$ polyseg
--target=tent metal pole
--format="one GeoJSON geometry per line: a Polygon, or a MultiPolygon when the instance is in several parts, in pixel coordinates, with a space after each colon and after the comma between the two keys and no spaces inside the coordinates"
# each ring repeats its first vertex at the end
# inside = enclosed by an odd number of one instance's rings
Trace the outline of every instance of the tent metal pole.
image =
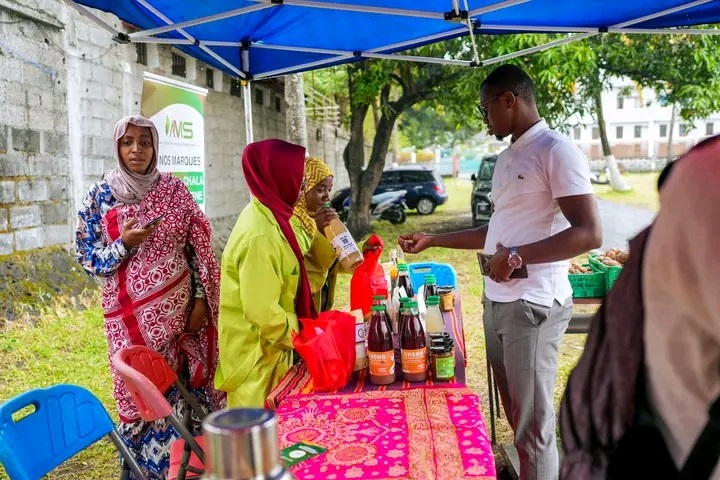
{"type": "Polygon", "coordinates": [[[490,5],[473,10],[469,12],[469,17],[472,18],[476,16],[492,12],[498,10],[529,2],[531,0],[506,0],[496,4],[490,5]]]}
{"type": "MultiPolygon", "coordinates": [[[[475,38],[474,29],[472,21],[469,16],[465,21],[468,28],[473,54],[473,63],[478,66],[480,61],[479,56],[476,42],[475,38]]],[[[464,0],[465,8],[467,10],[469,10],[468,4],[468,0],[464,0]]]]}
{"type": "Polygon", "coordinates": [[[616,24],[612,25],[612,28],[621,28],[651,20],[664,16],[679,12],[691,8],[708,3],[715,0],[696,0],[686,4],[671,8],[651,14],[641,17],[616,24]]]}
{"type": "Polygon", "coordinates": [[[313,48],[272,45],[271,45],[270,44],[252,44],[252,48],[301,52],[343,56],[349,57],[356,56],[354,57],[373,58],[395,60],[401,60],[448,65],[470,66],[472,62],[461,60],[427,57],[407,55],[393,54],[387,54],[364,52],[353,52],[342,50],[321,49],[313,48]]]}
{"type": "Polygon", "coordinates": [[[73,0],[65,0],[67,4],[97,25],[110,33],[115,37],[119,36],[120,32],[116,31],[115,29],[85,7],[79,4],[73,0]]]}
{"type": "Polygon", "coordinates": [[[341,55],[352,56],[353,52],[342,50],[305,47],[288,46],[267,44],[268,43],[252,43],[251,46],[254,49],[259,49],[276,50],[297,52],[310,53],[333,55],[341,55]]]}
{"type": "Polygon", "coordinates": [[[366,53],[378,53],[385,52],[389,50],[398,50],[408,46],[415,45],[419,43],[427,43],[440,41],[455,37],[459,35],[467,29],[463,26],[459,26],[458,28],[445,32],[430,35],[416,39],[396,43],[367,50],[366,53]]]}
{"type": "Polygon", "coordinates": [[[662,35],[666,34],[689,35],[716,35],[720,34],[720,29],[653,29],[631,28],[609,28],[607,32],[614,33],[639,34],[657,34],[662,35]]]}
{"type": "MultiPolygon", "coordinates": [[[[236,67],[224,59],[219,55],[206,46],[201,43],[198,43],[198,47],[217,61],[242,78],[245,78],[245,74],[236,67]]],[[[147,0],[136,0],[139,3],[161,20],[168,24],[174,23],[167,17],[150,4],[149,4],[147,0]]],[[[178,28],[177,31],[188,40],[190,40],[193,44],[197,43],[195,38],[190,35],[182,28],[178,28]]]]}
{"type": "MultiPolygon", "coordinates": [[[[282,5],[287,6],[291,6],[308,7],[344,11],[351,11],[365,13],[371,13],[412,17],[444,20],[444,13],[416,10],[400,9],[381,7],[374,7],[352,4],[333,3],[310,0],[283,0],[282,5]]],[[[275,0],[251,0],[257,2],[270,3],[275,0]]]]}
{"type": "Polygon", "coordinates": [[[242,87],[244,111],[245,130],[246,140],[246,145],[251,143],[254,141],[253,128],[252,98],[252,91],[251,82],[247,81],[242,81],[242,87]]]}
{"type": "Polygon", "coordinates": [[[532,47],[508,54],[503,55],[486,60],[481,60],[481,65],[484,66],[502,62],[510,59],[534,53],[561,45],[588,38],[598,35],[598,33],[582,33],[557,40],[533,47],[532,47]]]}
{"type": "MultiPolygon", "coordinates": [[[[245,124],[246,144],[250,144],[254,141],[253,126],[252,99],[252,86],[250,81],[243,81],[242,83],[245,124]]],[[[250,75],[250,42],[244,42],[241,48],[241,66],[246,78],[250,75]]]]}
{"type": "Polygon", "coordinates": [[[530,31],[534,32],[555,33],[591,33],[598,32],[599,29],[595,27],[567,27],[545,26],[519,25],[506,25],[486,24],[482,24],[476,28],[480,30],[499,31],[516,31],[525,33],[530,31]]]}
{"type": "Polygon", "coordinates": [[[423,63],[427,63],[444,65],[471,66],[473,62],[462,60],[428,57],[408,55],[389,54],[371,53],[362,52],[360,56],[364,58],[372,58],[392,60],[403,61],[409,61],[423,63]]]}
{"type": "Polygon", "coordinates": [[[269,8],[275,7],[278,4],[258,4],[236,9],[221,13],[177,23],[173,23],[167,26],[161,27],[135,32],[129,35],[131,38],[151,36],[193,26],[221,20],[269,8]]]}
{"type": "Polygon", "coordinates": [[[353,58],[353,55],[341,55],[330,58],[307,63],[305,64],[288,67],[263,73],[253,77],[257,80],[275,77],[289,74],[302,72],[311,69],[324,66],[326,65],[353,58]]]}
{"type": "Polygon", "coordinates": [[[189,40],[185,39],[161,38],[155,37],[136,37],[131,38],[131,42],[134,43],[162,44],[173,45],[193,45],[196,43],[189,40]]]}
{"type": "Polygon", "coordinates": [[[225,47],[241,47],[242,42],[211,41],[205,41],[195,42],[185,39],[162,38],[156,37],[137,37],[135,38],[131,38],[131,43],[150,43],[159,44],[182,45],[194,45],[198,44],[210,47],[214,46],[225,47]]]}
{"type": "MultiPolygon", "coordinates": [[[[482,61],[482,65],[489,65],[497,63],[513,58],[533,53],[574,41],[592,37],[599,34],[599,30],[597,33],[585,33],[576,35],[519,51],[509,54],[496,57],[482,61]]],[[[608,29],[618,29],[625,32],[624,27],[643,22],[674,13],[707,3],[714,0],[696,0],[687,4],[671,8],[665,10],[641,17],[612,25],[608,29]]]]}

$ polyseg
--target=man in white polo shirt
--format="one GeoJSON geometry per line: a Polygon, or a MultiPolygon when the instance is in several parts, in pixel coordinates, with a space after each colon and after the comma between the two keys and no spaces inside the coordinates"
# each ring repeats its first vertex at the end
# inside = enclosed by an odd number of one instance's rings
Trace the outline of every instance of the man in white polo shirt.
{"type": "Polygon", "coordinates": [[[492,256],[485,265],[485,292],[483,321],[488,355],[497,381],[504,409],[515,434],[515,444],[521,461],[521,480],[545,480],[559,478],[558,452],[556,443],[553,393],[558,367],[558,349],[571,316],[572,292],[567,276],[569,259],[602,245],[602,233],[597,204],[589,178],[589,165],[583,154],[564,136],[551,130],[540,117],[537,110],[532,79],[520,68],[512,65],[502,65],[492,72],[482,84],[479,108],[490,133],[500,139],[511,136],[512,145],[498,156],[492,183],[493,214],[488,225],[476,229],[437,235],[418,233],[400,236],[399,244],[407,253],[418,253],[430,247],[480,249],[492,256]],[[516,278],[526,268],[528,278],[516,278]]]}

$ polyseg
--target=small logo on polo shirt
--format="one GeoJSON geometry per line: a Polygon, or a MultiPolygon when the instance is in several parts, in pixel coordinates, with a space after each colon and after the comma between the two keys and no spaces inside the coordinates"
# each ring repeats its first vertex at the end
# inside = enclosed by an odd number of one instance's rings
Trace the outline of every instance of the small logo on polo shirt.
{"type": "Polygon", "coordinates": [[[518,175],[517,178],[521,180],[524,180],[524,176],[522,175],[518,175]]]}

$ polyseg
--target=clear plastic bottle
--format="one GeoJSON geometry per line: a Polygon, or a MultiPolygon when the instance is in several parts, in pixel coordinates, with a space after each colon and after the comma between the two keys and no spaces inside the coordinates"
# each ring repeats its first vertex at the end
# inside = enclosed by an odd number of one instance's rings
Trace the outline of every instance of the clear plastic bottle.
{"type": "MultiPolygon", "coordinates": [[[[360,265],[363,261],[363,257],[361,252],[347,228],[339,219],[335,218],[325,227],[325,235],[337,253],[340,261],[344,269],[351,270],[360,265]]],[[[323,207],[330,208],[330,204],[326,203],[323,207]]]]}
{"type": "Polygon", "coordinates": [[[440,302],[439,296],[431,296],[426,299],[426,309],[425,320],[427,334],[444,332],[444,320],[439,306],[440,302]]]}

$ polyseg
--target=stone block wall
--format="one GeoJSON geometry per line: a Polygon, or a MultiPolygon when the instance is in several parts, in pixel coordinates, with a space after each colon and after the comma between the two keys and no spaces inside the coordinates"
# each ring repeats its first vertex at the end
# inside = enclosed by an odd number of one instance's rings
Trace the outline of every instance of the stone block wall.
{"type": "MultiPolygon", "coordinates": [[[[120,45],[111,40],[109,33],[80,15],[60,0],[0,0],[0,255],[55,245],[72,245],[76,211],[85,194],[104,172],[114,167],[112,133],[115,122],[125,115],[140,113],[143,72],[147,71],[207,88],[208,67],[186,56],[186,75],[181,77],[172,74],[172,55],[182,53],[168,46],[148,45],[145,64],[140,64],[136,45],[120,45]]],[[[250,199],[239,163],[245,142],[243,98],[230,94],[232,78],[216,70],[206,102],[205,137],[207,193],[206,212],[213,222],[217,248],[222,247],[240,211],[250,199]]],[[[286,137],[284,94],[282,81],[266,81],[253,86],[253,128],[255,140],[286,137]]],[[[323,158],[336,171],[336,189],[349,185],[341,154],[347,142],[347,134],[331,126],[315,125],[308,121],[309,153],[323,158]]],[[[117,30],[130,30],[114,16],[97,13],[117,30]]]]}

